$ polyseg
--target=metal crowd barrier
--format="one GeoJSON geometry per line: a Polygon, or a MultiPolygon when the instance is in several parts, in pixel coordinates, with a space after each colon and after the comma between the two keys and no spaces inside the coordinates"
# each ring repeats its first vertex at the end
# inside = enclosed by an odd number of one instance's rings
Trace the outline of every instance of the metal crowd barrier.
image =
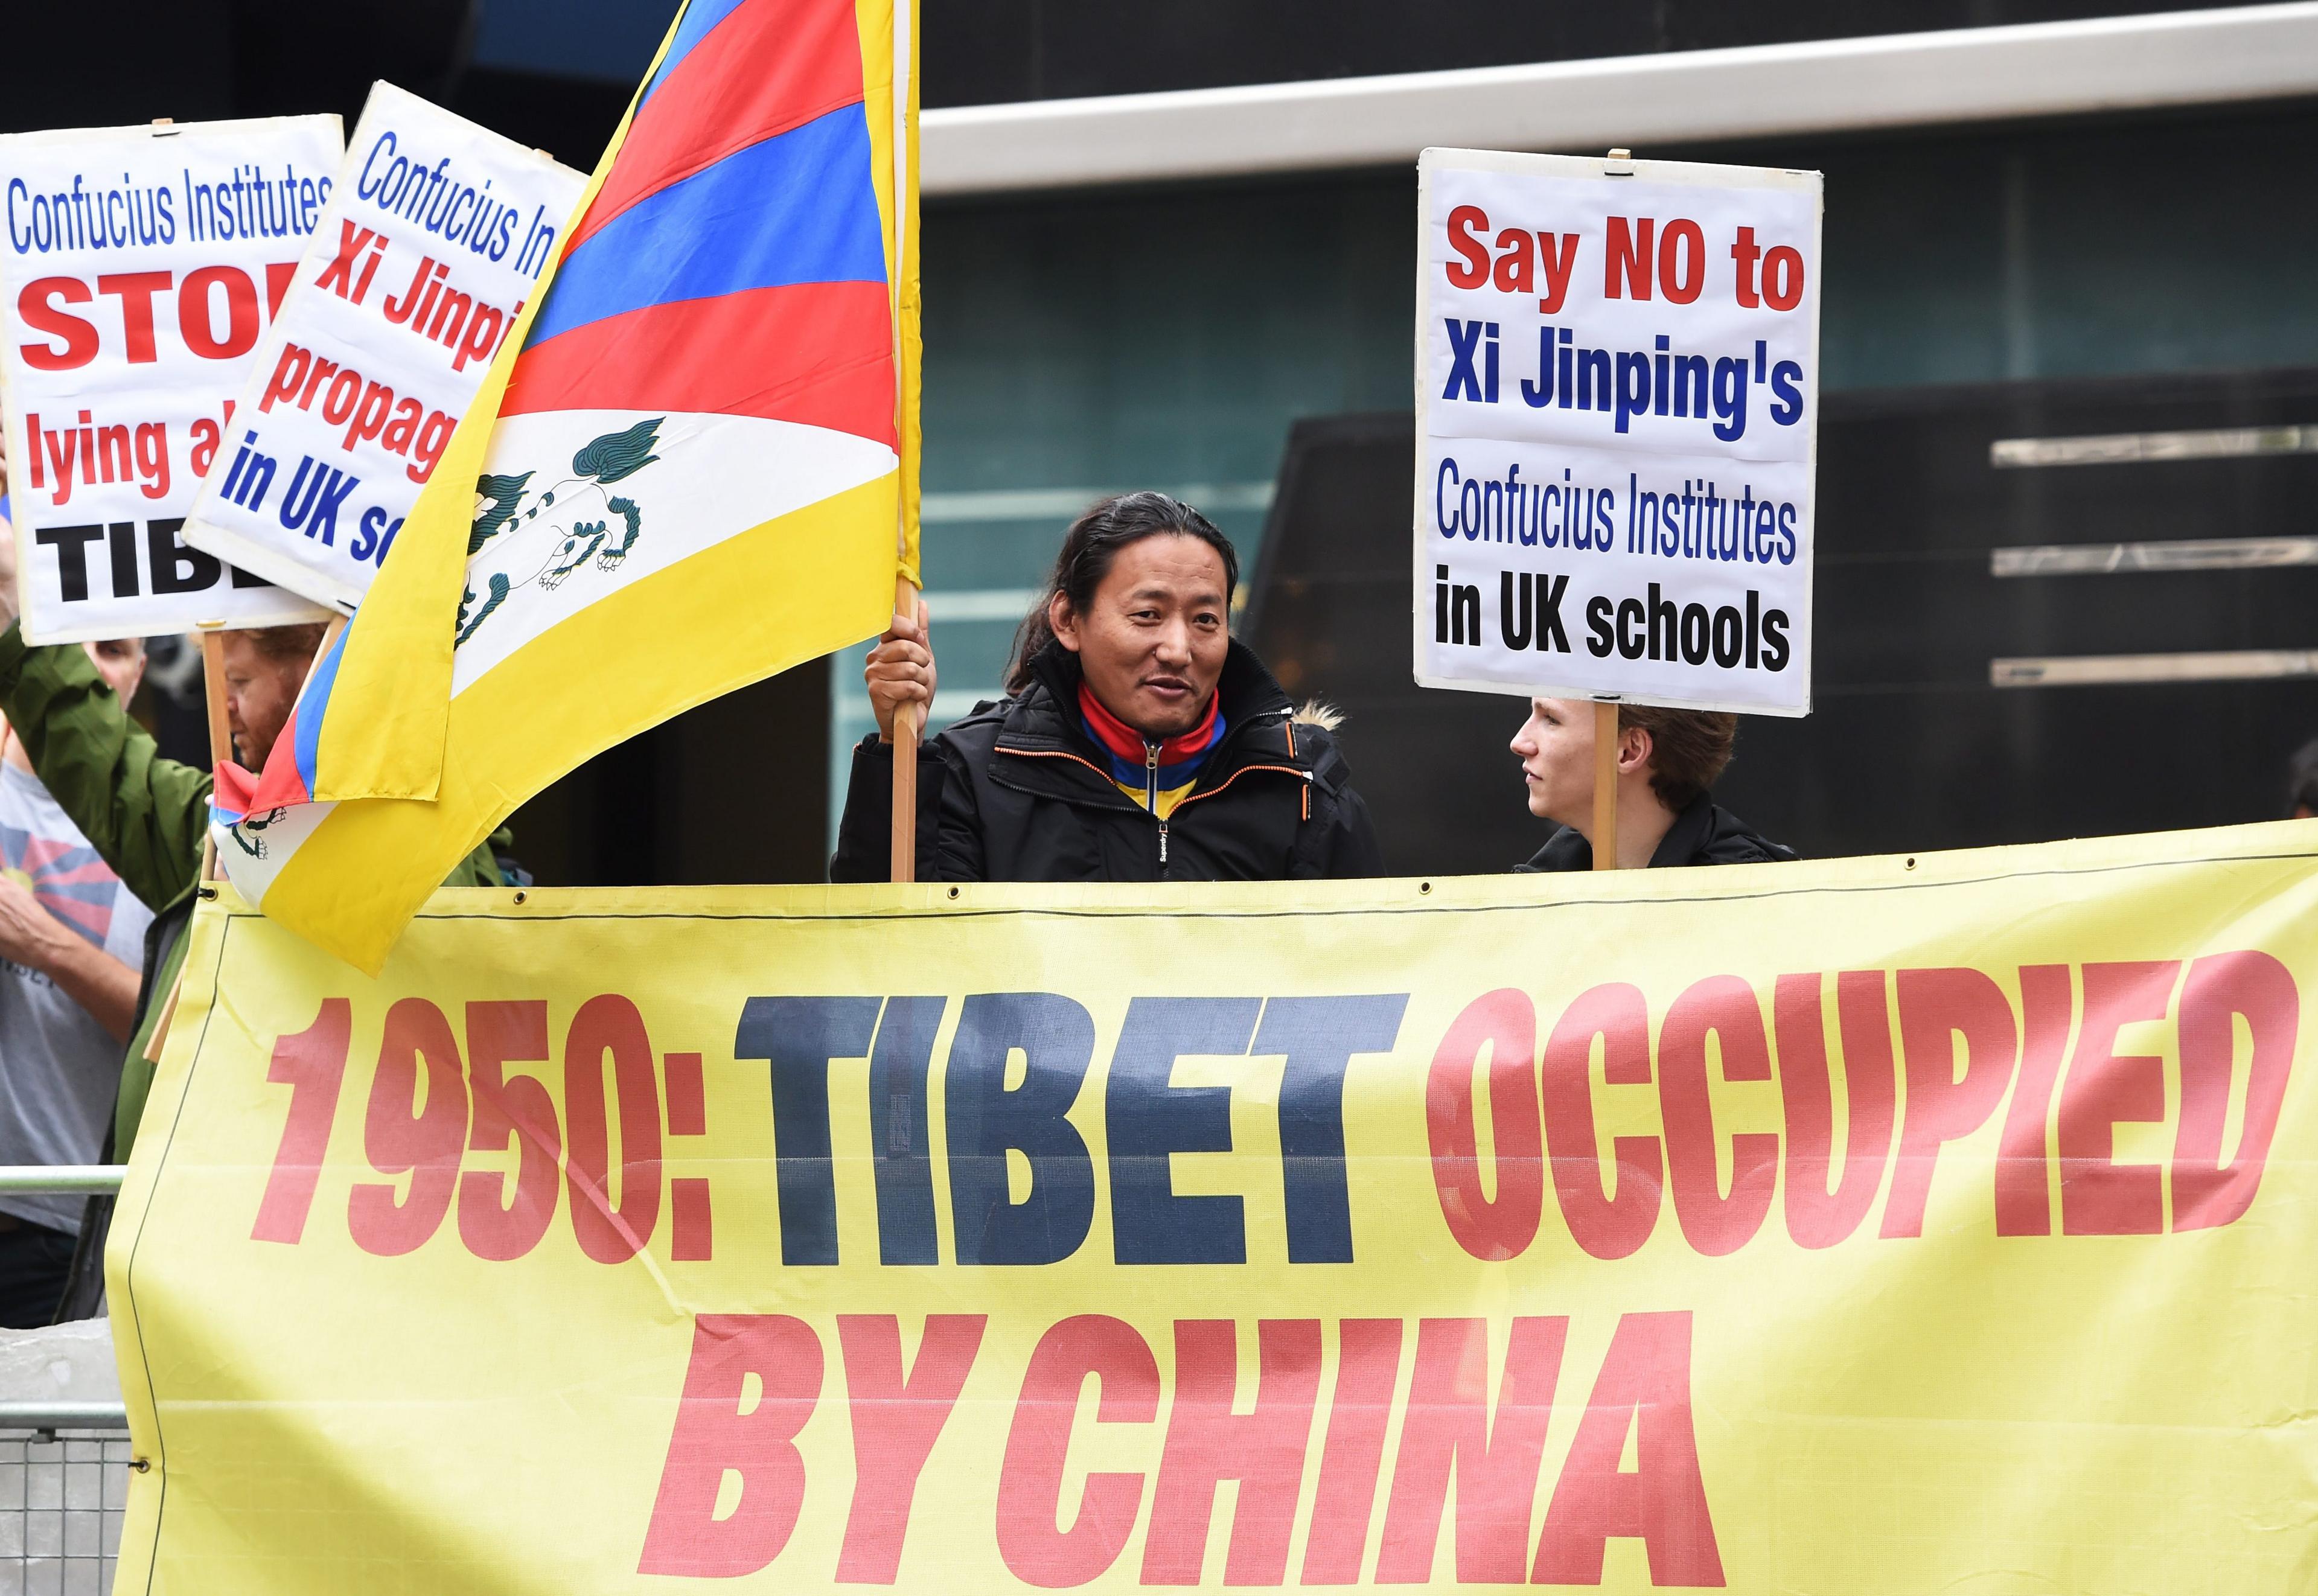
{"type": "Polygon", "coordinates": [[[0,1433],[0,1596],[107,1596],[112,1586],[128,1491],[131,1448],[113,1407],[114,1420],[96,1431],[0,1433]]]}
{"type": "MultiPolygon", "coordinates": [[[[0,1596],[107,1596],[112,1584],[132,1459],[123,1406],[119,1402],[0,1401],[0,1596]]],[[[78,1195],[118,1193],[125,1170],[121,1166],[0,1167],[0,1192],[78,1195]]]]}

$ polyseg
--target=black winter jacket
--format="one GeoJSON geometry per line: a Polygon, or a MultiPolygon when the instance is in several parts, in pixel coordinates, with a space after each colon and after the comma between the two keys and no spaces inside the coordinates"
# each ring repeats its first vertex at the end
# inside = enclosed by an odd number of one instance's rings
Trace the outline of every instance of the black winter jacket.
{"type": "MultiPolygon", "coordinates": [[[[1702,794],[1683,810],[1654,851],[1649,867],[1658,867],[1793,861],[1799,856],[1792,849],[1762,837],[1736,815],[1713,804],[1710,794],[1702,794]]],[[[1590,842],[1574,829],[1562,826],[1528,862],[1514,866],[1517,874],[1591,870],[1594,859],[1590,842]]]]}
{"type": "MultiPolygon", "coordinates": [[[[1018,696],[984,704],[920,747],[917,878],[926,881],[1095,882],[1303,879],[1381,875],[1384,867],[1370,820],[1332,736],[1318,724],[1296,720],[1289,698],[1251,650],[1234,641],[1217,686],[1226,730],[1192,790],[1162,822],[1110,782],[1104,756],[1084,730],[1078,705],[1078,658],[1052,643],[1032,659],[1033,683],[1018,696]]],[[[893,749],[872,733],[857,749],[831,877],[836,883],[889,880],[893,749]]]]}

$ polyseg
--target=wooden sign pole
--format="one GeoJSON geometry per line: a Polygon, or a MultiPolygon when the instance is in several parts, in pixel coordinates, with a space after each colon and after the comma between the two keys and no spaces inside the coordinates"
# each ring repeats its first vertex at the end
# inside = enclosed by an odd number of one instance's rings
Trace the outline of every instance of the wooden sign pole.
{"type": "MultiPolygon", "coordinates": [[[[903,704],[895,713],[893,733],[893,806],[891,820],[891,880],[898,884],[915,882],[915,846],[917,832],[917,772],[920,725],[917,706],[903,704]]],[[[896,615],[914,616],[919,597],[917,587],[905,576],[897,578],[894,605],[896,615]]]]}
{"type": "Polygon", "coordinates": [[[1595,749],[1592,845],[1594,870],[1617,869],[1617,836],[1619,734],[1619,705],[1613,703],[1595,703],[1595,749]]]}
{"type": "MultiPolygon", "coordinates": [[[[1594,802],[1593,861],[1595,871],[1618,869],[1617,847],[1619,707],[1615,703],[1596,703],[1595,707],[1595,773],[1594,802]]],[[[1610,149],[1604,173],[1608,177],[1632,175],[1631,151],[1625,148],[1610,149]]]]}
{"type": "MultiPolygon", "coordinates": [[[[200,623],[197,628],[202,652],[204,692],[212,773],[220,764],[233,758],[223,665],[223,623],[200,623]]],[[[205,839],[201,880],[216,880],[214,838],[205,839]]]]}
{"type": "Polygon", "coordinates": [[[314,681],[315,674],[349,623],[350,618],[347,614],[333,613],[324,625],[323,634],[309,666],[307,674],[292,701],[292,716],[314,681]]]}

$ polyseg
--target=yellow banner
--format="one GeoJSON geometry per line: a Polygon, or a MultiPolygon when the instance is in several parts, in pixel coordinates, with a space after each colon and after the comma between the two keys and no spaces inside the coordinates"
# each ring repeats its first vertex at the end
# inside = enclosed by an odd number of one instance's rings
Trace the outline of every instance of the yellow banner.
{"type": "Polygon", "coordinates": [[[946,886],[438,893],[373,982],[226,899],[205,906],[107,1262],[137,1457],[118,1589],[160,1592],[819,1591],[881,1584],[929,1596],[1062,1587],[1428,1584],[1818,1592],[2297,1592],[2316,1578],[2318,1137],[2299,988],[2318,973],[2318,828],[2292,824],[1985,852],[1614,875],[1136,889],[946,886]]]}

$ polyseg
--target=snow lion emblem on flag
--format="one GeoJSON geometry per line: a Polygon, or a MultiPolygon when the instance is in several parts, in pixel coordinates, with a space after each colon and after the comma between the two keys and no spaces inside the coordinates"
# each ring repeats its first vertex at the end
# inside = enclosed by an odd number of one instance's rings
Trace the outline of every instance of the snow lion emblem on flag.
{"type": "Polygon", "coordinates": [[[571,473],[532,499],[527,488],[537,471],[481,475],[477,481],[477,509],[467,549],[470,565],[489,548],[499,569],[490,574],[480,607],[472,585],[463,592],[454,646],[463,645],[516,590],[533,584],[551,592],[592,560],[600,570],[615,571],[634,547],[643,525],[642,511],[633,499],[606,490],[660,460],[654,450],[664,416],[591,440],[572,456],[571,473]],[[517,578],[508,573],[528,565],[531,574],[517,578]]]}

